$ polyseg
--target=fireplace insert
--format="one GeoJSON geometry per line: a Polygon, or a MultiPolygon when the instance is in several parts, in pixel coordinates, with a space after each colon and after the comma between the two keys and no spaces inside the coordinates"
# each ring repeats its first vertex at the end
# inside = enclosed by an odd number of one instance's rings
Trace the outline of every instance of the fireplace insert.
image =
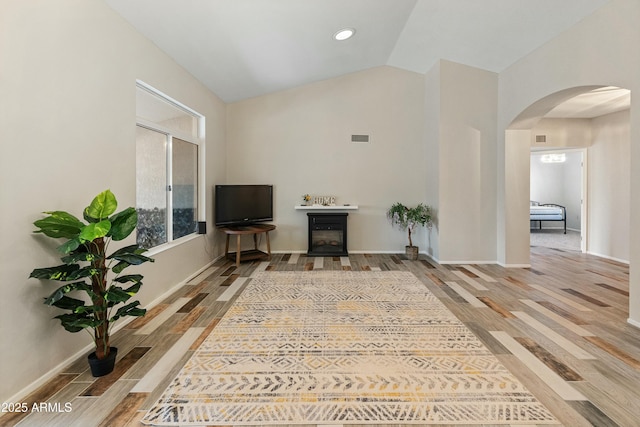
{"type": "Polygon", "coordinates": [[[308,217],[308,256],[347,256],[347,219],[348,213],[323,213],[307,213],[308,217]]]}

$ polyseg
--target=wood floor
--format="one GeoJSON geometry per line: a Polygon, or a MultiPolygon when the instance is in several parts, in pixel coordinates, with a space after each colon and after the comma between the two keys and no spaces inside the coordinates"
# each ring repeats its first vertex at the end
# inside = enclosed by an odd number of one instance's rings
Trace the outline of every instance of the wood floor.
{"type": "Polygon", "coordinates": [[[628,325],[628,266],[612,261],[575,252],[532,246],[531,269],[507,269],[494,265],[438,265],[429,260],[407,261],[403,255],[359,254],[342,257],[313,258],[298,254],[275,254],[270,262],[243,263],[239,268],[223,259],[137,320],[115,334],[111,343],[119,348],[116,370],[108,376],[96,379],[87,372],[86,359],[79,360],[47,384],[23,400],[28,408],[27,413],[7,413],[0,417],[0,426],[141,426],[139,421],[204,338],[208,335],[257,270],[403,270],[412,272],[460,319],[468,326],[501,361],[566,426],[640,426],[640,330],[628,325]]]}

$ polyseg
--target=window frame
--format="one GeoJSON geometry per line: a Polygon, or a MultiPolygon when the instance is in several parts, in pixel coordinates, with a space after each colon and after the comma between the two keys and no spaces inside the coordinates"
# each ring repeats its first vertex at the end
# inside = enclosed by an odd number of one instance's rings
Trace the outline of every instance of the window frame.
{"type": "Polygon", "coordinates": [[[199,235],[197,229],[193,233],[174,239],[173,234],[173,167],[172,163],[173,151],[173,138],[195,145],[197,150],[197,191],[196,222],[206,222],[205,161],[205,116],[144,82],[136,79],[136,90],[140,89],[155,97],[158,101],[166,103],[193,117],[196,121],[196,136],[166,127],[161,124],[139,116],[136,103],[136,127],[144,128],[164,135],[166,139],[166,169],[165,173],[166,183],[165,193],[166,197],[166,242],[148,249],[147,254],[152,255],[195,238],[199,235]]]}

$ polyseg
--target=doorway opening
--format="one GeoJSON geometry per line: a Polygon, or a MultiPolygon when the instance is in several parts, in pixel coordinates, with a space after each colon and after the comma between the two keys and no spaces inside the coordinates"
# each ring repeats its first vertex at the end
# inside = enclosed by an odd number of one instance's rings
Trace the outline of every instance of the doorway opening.
{"type": "Polygon", "coordinates": [[[534,247],[540,246],[555,249],[585,252],[587,236],[586,217],[588,213],[585,208],[587,176],[585,158],[587,154],[587,149],[551,150],[536,150],[535,148],[531,150],[530,169],[530,245],[534,247]]]}

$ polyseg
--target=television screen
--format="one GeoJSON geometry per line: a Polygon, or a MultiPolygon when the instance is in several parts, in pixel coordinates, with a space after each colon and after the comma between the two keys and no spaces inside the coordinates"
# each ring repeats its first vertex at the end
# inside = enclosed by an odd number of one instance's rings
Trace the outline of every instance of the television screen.
{"type": "Polygon", "coordinates": [[[258,222],[273,221],[273,185],[215,185],[215,226],[246,225],[258,222]]]}

